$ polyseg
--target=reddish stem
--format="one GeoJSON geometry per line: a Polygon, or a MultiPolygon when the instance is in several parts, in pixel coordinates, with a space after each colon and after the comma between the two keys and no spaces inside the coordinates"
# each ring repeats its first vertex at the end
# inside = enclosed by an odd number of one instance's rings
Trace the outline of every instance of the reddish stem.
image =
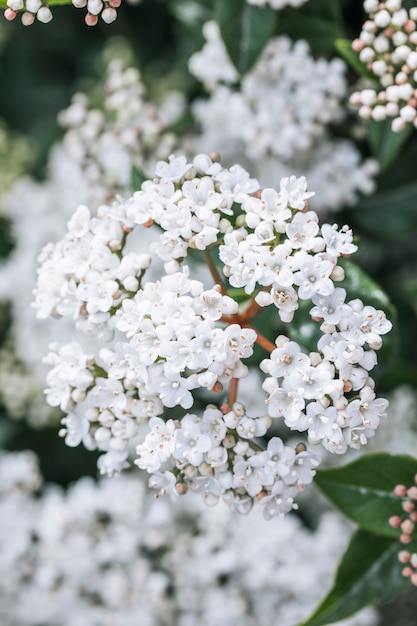
{"type": "Polygon", "coordinates": [[[254,300],[253,300],[246,310],[241,313],[239,317],[241,325],[242,325],[249,322],[258,314],[262,307],[254,300]]]}
{"type": "Polygon", "coordinates": [[[239,379],[236,378],[232,378],[229,387],[229,392],[228,396],[227,405],[231,408],[236,401],[237,396],[239,379]]]}
{"type": "Polygon", "coordinates": [[[210,252],[206,249],[204,252],[204,256],[205,258],[214,282],[220,286],[222,295],[227,295],[227,290],[219,271],[214,262],[210,252]]]}
{"type": "Polygon", "coordinates": [[[244,327],[246,328],[250,328],[256,332],[257,336],[256,343],[257,343],[268,352],[270,353],[275,350],[277,346],[262,335],[259,331],[248,324],[245,324],[244,327]]]}

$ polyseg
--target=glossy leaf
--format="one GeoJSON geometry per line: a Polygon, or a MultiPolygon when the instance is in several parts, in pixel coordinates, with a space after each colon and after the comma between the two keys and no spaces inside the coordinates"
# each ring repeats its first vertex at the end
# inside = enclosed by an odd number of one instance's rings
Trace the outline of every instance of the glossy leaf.
{"type": "Polygon", "coordinates": [[[417,230],[417,182],[415,181],[390,189],[384,189],[368,198],[364,198],[352,214],[352,220],[374,236],[379,236],[390,239],[395,238],[414,235],[417,230]]]}
{"type": "Polygon", "coordinates": [[[363,530],[358,530],[353,536],[339,566],[334,586],[318,608],[310,618],[298,626],[324,626],[349,617],[368,605],[379,603],[410,587],[410,581],[402,576],[401,571],[402,567],[397,557],[401,545],[398,541],[369,533],[363,530]]]}
{"type": "Polygon", "coordinates": [[[342,33],[341,27],[336,23],[332,21],[318,16],[312,15],[305,16],[305,19],[301,20],[298,14],[296,16],[283,19],[279,25],[279,32],[283,34],[289,34],[293,40],[302,39],[308,42],[313,52],[328,54],[334,51],[335,43],[340,37],[342,33]]]}
{"type": "Polygon", "coordinates": [[[263,7],[251,6],[244,0],[216,0],[215,7],[215,18],[219,25],[221,34],[230,58],[242,76],[246,73],[256,61],[274,30],[277,12],[267,6],[263,7]]]}
{"type": "Polygon", "coordinates": [[[379,122],[372,120],[369,123],[369,141],[373,156],[378,160],[382,173],[395,162],[403,148],[405,143],[412,133],[412,127],[409,123],[402,132],[393,132],[391,128],[392,118],[389,119],[379,122]]]}
{"type": "Polygon", "coordinates": [[[387,295],[375,281],[360,267],[355,263],[347,259],[339,258],[337,264],[344,268],[345,276],[343,281],[335,285],[340,286],[345,288],[348,294],[349,300],[360,298],[367,305],[373,306],[377,309],[383,309],[391,319],[395,314],[395,309],[391,303],[387,295]]]}
{"type": "Polygon", "coordinates": [[[335,46],[339,53],[342,57],[359,75],[371,80],[376,80],[375,75],[367,69],[365,65],[360,61],[358,53],[352,49],[352,43],[350,40],[339,38],[335,42],[335,46]]]}
{"type": "Polygon", "coordinates": [[[324,494],[346,515],[364,529],[377,534],[394,537],[398,537],[398,530],[392,529],[388,522],[389,516],[401,514],[401,502],[393,493],[394,487],[398,484],[412,485],[414,476],[417,472],[417,459],[407,456],[382,454],[367,455],[345,466],[336,468],[319,470],[315,478],[316,483],[324,494]]]}
{"type": "Polygon", "coordinates": [[[147,178],[143,172],[139,170],[136,166],[132,166],[131,171],[131,181],[132,187],[134,191],[140,190],[143,183],[147,178]]]}

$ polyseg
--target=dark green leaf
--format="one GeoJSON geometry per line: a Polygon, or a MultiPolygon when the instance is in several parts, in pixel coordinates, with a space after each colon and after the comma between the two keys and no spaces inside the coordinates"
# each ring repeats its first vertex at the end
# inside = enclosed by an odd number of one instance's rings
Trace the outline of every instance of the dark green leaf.
{"type": "Polygon", "coordinates": [[[374,235],[390,239],[398,237],[410,236],[417,231],[417,182],[415,181],[390,189],[384,189],[370,197],[362,199],[355,211],[351,213],[353,219],[358,225],[374,235]]]}
{"type": "Polygon", "coordinates": [[[378,536],[359,529],[353,536],[339,566],[334,587],[311,617],[299,626],[324,626],[349,617],[364,607],[384,601],[410,586],[409,579],[404,578],[401,573],[402,567],[397,558],[401,543],[388,538],[378,536]]]}
{"type": "Polygon", "coordinates": [[[348,296],[348,300],[359,298],[364,301],[365,305],[371,305],[386,312],[389,317],[395,316],[395,310],[387,295],[375,281],[360,267],[350,260],[339,258],[337,264],[344,268],[345,278],[342,282],[336,284],[336,286],[340,286],[346,289],[348,296]]]}
{"type": "Polygon", "coordinates": [[[335,42],[335,46],[338,52],[349,65],[362,77],[376,81],[376,78],[374,74],[366,68],[366,66],[360,61],[358,53],[352,49],[352,43],[350,40],[339,38],[335,42]]]}
{"type": "Polygon", "coordinates": [[[131,182],[133,190],[136,191],[140,189],[143,183],[147,178],[143,172],[139,170],[136,166],[132,166],[131,173],[131,182]]]}
{"type": "Polygon", "coordinates": [[[374,533],[387,536],[398,536],[398,530],[392,529],[388,522],[389,516],[401,514],[401,507],[400,500],[392,494],[394,487],[398,484],[412,485],[414,475],[417,473],[417,459],[406,456],[382,454],[367,455],[343,467],[319,470],[316,475],[315,481],[323,493],[345,514],[363,528],[374,533]]]}
{"type": "Polygon", "coordinates": [[[391,128],[392,117],[388,119],[380,122],[371,120],[369,124],[369,141],[373,156],[378,160],[382,172],[384,171],[395,162],[406,141],[410,136],[413,129],[410,124],[405,127],[403,131],[399,132],[393,132],[391,128]]]}
{"type": "Polygon", "coordinates": [[[267,6],[263,7],[251,6],[244,0],[216,0],[215,7],[215,17],[219,25],[221,34],[230,58],[242,76],[246,73],[256,61],[274,30],[277,12],[267,6]]]}
{"type": "Polygon", "coordinates": [[[293,40],[301,39],[306,40],[314,52],[329,54],[333,52],[335,47],[335,42],[342,36],[342,31],[339,24],[321,17],[313,15],[308,15],[308,19],[301,20],[299,15],[294,15],[294,17],[290,17],[283,19],[279,24],[279,32],[283,34],[289,34],[293,40]]]}

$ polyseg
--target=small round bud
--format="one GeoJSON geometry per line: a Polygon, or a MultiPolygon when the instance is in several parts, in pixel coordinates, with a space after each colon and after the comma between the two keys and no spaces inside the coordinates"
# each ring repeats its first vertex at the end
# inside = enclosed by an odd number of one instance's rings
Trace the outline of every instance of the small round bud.
{"type": "Polygon", "coordinates": [[[405,564],[409,562],[411,557],[410,553],[408,551],[402,550],[404,551],[400,551],[398,555],[398,558],[401,563],[405,564]]]}
{"type": "Polygon", "coordinates": [[[4,16],[6,20],[10,21],[14,20],[16,16],[16,12],[13,10],[9,8],[7,8],[4,12],[4,16]]]}
{"type": "Polygon", "coordinates": [[[401,518],[397,515],[395,516],[391,516],[388,521],[390,526],[395,529],[400,527],[401,522],[401,518]]]}
{"type": "Polygon", "coordinates": [[[187,492],[188,488],[185,482],[178,482],[177,484],[176,482],[175,488],[176,492],[180,495],[184,495],[187,492]]]}
{"type": "Polygon", "coordinates": [[[98,22],[98,17],[89,13],[87,13],[85,17],[85,23],[89,26],[95,26],[98,22]]]}
{"type": "Polygon", "coordinates": [[[397,485],[394,489],[394,495],[398,496],[396,497],[399,498],[405,498],[405,497],[407,494],[407,487],[404,485],[397,485]]]}
{"type": "Polygon", "coordinates": [[[413,572],[412,568],[408,566],[402,569],[402,575],[405,577],[411,577],[413,573],[413,572]]]}
{"type": "Polygon", "coordinates": [[[109,24],[115,21],[117,17],[117,12],[114,8],[110,7],[107,7],[102,11],[101,16],[102,18],[105,23],[109,24]]]}
{"type": "Polygon", "coordinates": [[[24,26],[27,26],[32,25],[35,19],[35,15],[27,11],[23,13],[21,17],[21,21],[24,26]]]}
{"type": "Polygon", "coordinates": [[[40,22],[45,23],[49,23],[52,19],[53,18],[52,13],[49,8],[50,7],[44,6],[42,6],[38,11],[36,15],[37,18],[40,22]]]}

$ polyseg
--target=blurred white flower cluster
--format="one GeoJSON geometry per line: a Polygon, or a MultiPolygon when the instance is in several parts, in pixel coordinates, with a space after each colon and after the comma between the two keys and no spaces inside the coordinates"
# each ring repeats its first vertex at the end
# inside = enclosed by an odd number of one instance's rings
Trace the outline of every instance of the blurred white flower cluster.
{"type": "Polygon", "coordinates": [[[175,145],[176,138],[168,129],[183,114],[184,98],[179,92],[168,92],[163,102],[158,106],[146,98],[146,91],[139,70],[125,65],[121,59],[115,58],[108,63],[106,79],[103,88],[104,97],[100,107],[94,108],[85,94],[76,93],[69,108],[59,114],[58,120],[67,130],[64,141],[69,154],[80,168],[88,185],[106,189],[108,194],[113,194],[107,200],[118,193],[124,194],[132,189],[131,174],[133,165],[142,172],[152,174],[157,161],[168,156],[175,145]]]}
{"type": "MultiPolygon", "coordinates": [[[[40,410],[45,403],[41,390],[45,383],[46,368],[40,364],[39,355],[45,353],[52,338],[71,337],[72,324],[48,325],[37,321],[30,307],[32,292],[36,279],[36,259],[44,245],[63,236],[69,218],[78,204],[86,203],[95,210],[103,202],[112,200],[116,194],[130,195],[132,191],[131,171],[133,165],[150,174],[159,158],[166,158],[172,149],[173,136],[167,128],[182,111],[181,101],[176,93],[170,93],[159,108],[145,96],[145,89],[137,69],[125,65],[119,58],[115,58],[111,48],[104,52],[112,58],[107,68],[107,79],[97,92],[103,94],[101,104],[92,108],[86,95],[77,94],[69,108],[60,115],[61,122],[68,127],[62,142],[55,145],[50,154],[46,179],[40,182],[26,176],[18,179],[0,198],[1,214],[10,220],[15,245],[8,257],[0,263],[0,299],[12,301],[12,340],[1,349],[0,370],[0,396],[12,415],[22,417],[37,425],[51,418],[51,411],[40,410]]],[[[20,140],[4,142],[8,166],[0,177],[7,185],[21,173],[21,162],[27,159],[27,149],[20,140]]],[[[10,136],[1,130],[0,139],[10,136]]]]}
{"type": "Polygon", "coordinates": [[[377,364],[376,353],[391,325],[383,313],[357,299],[349,300],[345,289],[333,285],[344,278],[343,268],[337,264],[339,257],[355,253],[351,230],[325,224],[319,227],[317,214],[309,210],[306,178],[282,178],[279,191],[259,188],[259,183],[237,164],[228,170],[206,155],[199,155],[190,163],[182,156],[157,163],[157,178],[147,181],[130,199],[99,208],[96,216],[82,204],[69,221],[67,236],[56,244],[47,244],[41,255],[35,305],[41,318],[56,316],[70,318],[81,335],[78,341],[55,346],[48,356],[47,401],[66,412],[63,432],[69,445],[83,445],[105,452],[98,461],[101,472],[113,474],[127,466],[130,451],[136,446],[136,464],[151,473],[150,484],[161,493],[182,494],[189,488],[202,493],[209,506],[223,498],[244,514],[260,499],[267,520],[295,508],[294,497],[311,482],[319,459],[302,444],[290,447],[268,433],[274,419],[284,423],[290,431],[306,432],[309,441],[339,455],[367,444],[385,413],[388,401],[375,398],[373,381],[368,372],[377,364]],[[257,357],[251,364],[266,374],[258,417],[250,416],[238,398],[238,381],[246,376],[256,342],[270,358],[257,357]],[[281,332],[293,319],[301,300],[311,303],[310,316],[319,326],[321,335],[315,350],[309,353],[281,332]],[[271,325],[280,329],[273,344],[256,327],[256,315],[270,306],[271,325]],[[203,281],[191,276],[199,256],[207,267],[203,281]],[[211,398],[197,412],[200,390],[211,398]],[[258,439],[266,436],[268,444],[261,446],[258,439]],[[228,387],[227,399],[219,396],[228,387]]]}
{"type": "Polygon", "coordinates": [[[353,49],[359,53],[359,57],[378,82],[378,87],[371,86],[355,92],[351,95],[350,102],[359,108],[359,115],[363,118],[379,121],[392,118],[392,130],[398,132],[404,129],[407,123],[411,123],[417,128],[417,7],[412,7],[408,10],[402,6],[402,0],[389,0],[382,2],[375,0],[365,0],[364,7],[369,17],[363,25],[359,38],[355,39],[352,44],[353,49]]]}
{"type": "MultiPolygon", "coordinates": [[[[193,498],[185,499],[180,511],[165,501],[151,499],[140,479],[124,475],[115,480],[82,478],[66,491],[50,484],[39,495],[34,493],[42,484],[33,453],[0,454],[0,619],[2,626],[73,626],[78,623],[87,626],[195,626],[227,626],[236,623],[246,626],[269,626],[273,622],[292,626],[308,616],[331,583],[335,567],[349,536],[349,528],[336,513],[325,513],[315,531],[308,530],[293,516],[282,519],[274,532],[264,527],[265,522],[259,514],[243,518],[224,506],[208,511],[193,498]]],[[[377,623],[375,612],[368,608],[351,619],[340,622],[341,626],[373,626],[377,623]]]]}
{"type": "Polygon", "coordinates": [[[347,87],[344,63],[339,59],[314,58],[306,41],[291,42],[285,35],[270,40],[252,69],[241,78],[229,59],[216,22],[207,22],[203,31],[207,41],[202,50],[192,55],[189,62],[190,71],[206,86],[210,97],[194,102],[193,112],[201,127],[201,133],[194,141],[197,150],[219,152],[224,162],[230,164],[237,161],[251,170],[264,186],[277,186],[280,178],[289,172],[298,176],[305,175],[316,191],[320,204],[312,204],[317,211],[334,211],[342,206],[354,203],[360,193],[371,193],[374,189],[374,182],[377,166],[374,160],[363,161],[358,149],[350,139],[333,137],[331,131],[346,116],[347,87]]]}

